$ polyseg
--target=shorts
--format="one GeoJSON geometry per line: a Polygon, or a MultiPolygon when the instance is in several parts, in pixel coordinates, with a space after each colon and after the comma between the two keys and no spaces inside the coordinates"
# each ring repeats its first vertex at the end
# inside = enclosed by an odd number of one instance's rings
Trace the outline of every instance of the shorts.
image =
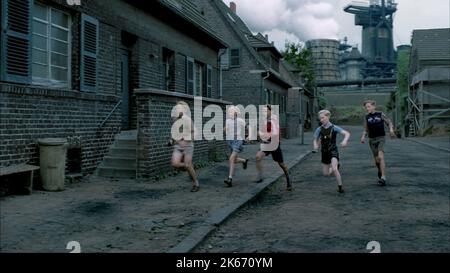
{"type": "Polygon", "coordinates": [[[231,140],[227,142],[231,152],[235,152],[238,153],[242,152],[243,148],[244,141],[242,140],[231,140]]]}
{"type": "Polygon", "coordinates": [[[331,164],[332,160],[332,158],[337,158],[335,159],[339,160],[339,155],[338,150],[334,150],[334,149],[330,151],[322,151],[322,157],[321,161],[323,164],[327,164],[327,165],[331,164]]]}
{"type": "Polygon", "coordinates": [[[277,149],[273,151],[264,151],[264,152],[266,156],[270,154],[272,155],[272,159],[277,162],[279,163],[283,163],[284,161],[282,151],[279,144],[277,149]]]}
{"type": "Polygon", "coordinates": [[[380,137],[370,138],[369,139],[369,145],[372,152],[374,156],[378,156],[379,151],[383,151],[384,153],[385,137],[386,136],[378,136],[380,137]]]}
{"type": "Polygon", "coordinates": [[[184,155],[192,156],[194,151],[194,147],[193,145],[181,146],[177,144],[174,147],[174,153],[180,153],[184,155]]]}

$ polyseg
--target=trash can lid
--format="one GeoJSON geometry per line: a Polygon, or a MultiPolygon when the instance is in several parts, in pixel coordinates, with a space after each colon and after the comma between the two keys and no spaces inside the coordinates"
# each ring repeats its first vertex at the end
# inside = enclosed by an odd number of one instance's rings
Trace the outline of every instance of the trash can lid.
{"type": "Polygon", "coordinates": [[[39,145],[50,146],[54,146],[63,145],[67,144],[67,139],[65,138],[45,138],[41,139],[38,139],[38,141],[39,145]]]}

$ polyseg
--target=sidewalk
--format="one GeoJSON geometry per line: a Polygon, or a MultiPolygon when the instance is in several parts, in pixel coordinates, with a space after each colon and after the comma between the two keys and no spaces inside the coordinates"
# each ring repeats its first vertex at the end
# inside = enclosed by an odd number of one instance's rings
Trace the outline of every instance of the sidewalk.
{"type": "MultiPolygon", "coordinates": [[[[205,237],[212,230],[238,208],[256,196],[268,186],[282,176],[282,171],[269,155],[263,162],[266,169],[264,182],[259,184],[252,183],[256,176],[255,159],[258,144],[244,146],[242,156],[250,159],[248,170],[243,170],[241,166],[237,166],[232,188],[225,188],[223,181],[228,175],[228,161],[223,162],[198,170],[201,187],[200,192],[190,193],[191,183],[186,173],[155,182],[141,183],[134,180],[109,180],[92,176],[82,182],[67,185],[67,190],[60,192],[52,192],[36,191],[30,196],[9,196],[0,199],[0,252],[69,252],[66,248],[68,241],[79,241],[82,252],[187,252],[205,237]]],[[[305,145],[300,145],[300,139],[282,140],[282,145],[285,161],[290,168],[301,160],[311,149],[312,133],[305,133],[305,145]]],[[[279,183],[286,183],[283,176],[279,183]]],[[[296,177],[292,177],[295,189],[296,177]]]]}

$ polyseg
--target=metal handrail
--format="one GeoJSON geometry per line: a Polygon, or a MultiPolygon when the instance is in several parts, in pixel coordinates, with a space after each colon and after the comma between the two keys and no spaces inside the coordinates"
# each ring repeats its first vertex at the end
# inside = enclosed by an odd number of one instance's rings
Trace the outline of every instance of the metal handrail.
{"type": "Polygon", "coordinates": [[[122,100],[119,100],[113,108],[102,122],[99,124],[98,129],[102,128],[107,121],[108,121],[111,116],[119,106],[122,102],[122,100]]]}

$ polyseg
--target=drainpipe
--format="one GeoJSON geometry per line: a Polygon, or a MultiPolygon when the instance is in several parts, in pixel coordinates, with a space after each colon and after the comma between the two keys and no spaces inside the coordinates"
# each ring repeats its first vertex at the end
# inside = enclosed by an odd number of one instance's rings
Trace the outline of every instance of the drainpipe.
{"type": "Polygon", "coordinates": [[[270,77],[270,71],[268,70],[264,72],[267,73],[266,76],[262,77],[262,85],[261,83],[262,87],[262,95],[264,95],[264,90],[265,92],[264,87],[264,83],[267,78],[270,77]]]}

